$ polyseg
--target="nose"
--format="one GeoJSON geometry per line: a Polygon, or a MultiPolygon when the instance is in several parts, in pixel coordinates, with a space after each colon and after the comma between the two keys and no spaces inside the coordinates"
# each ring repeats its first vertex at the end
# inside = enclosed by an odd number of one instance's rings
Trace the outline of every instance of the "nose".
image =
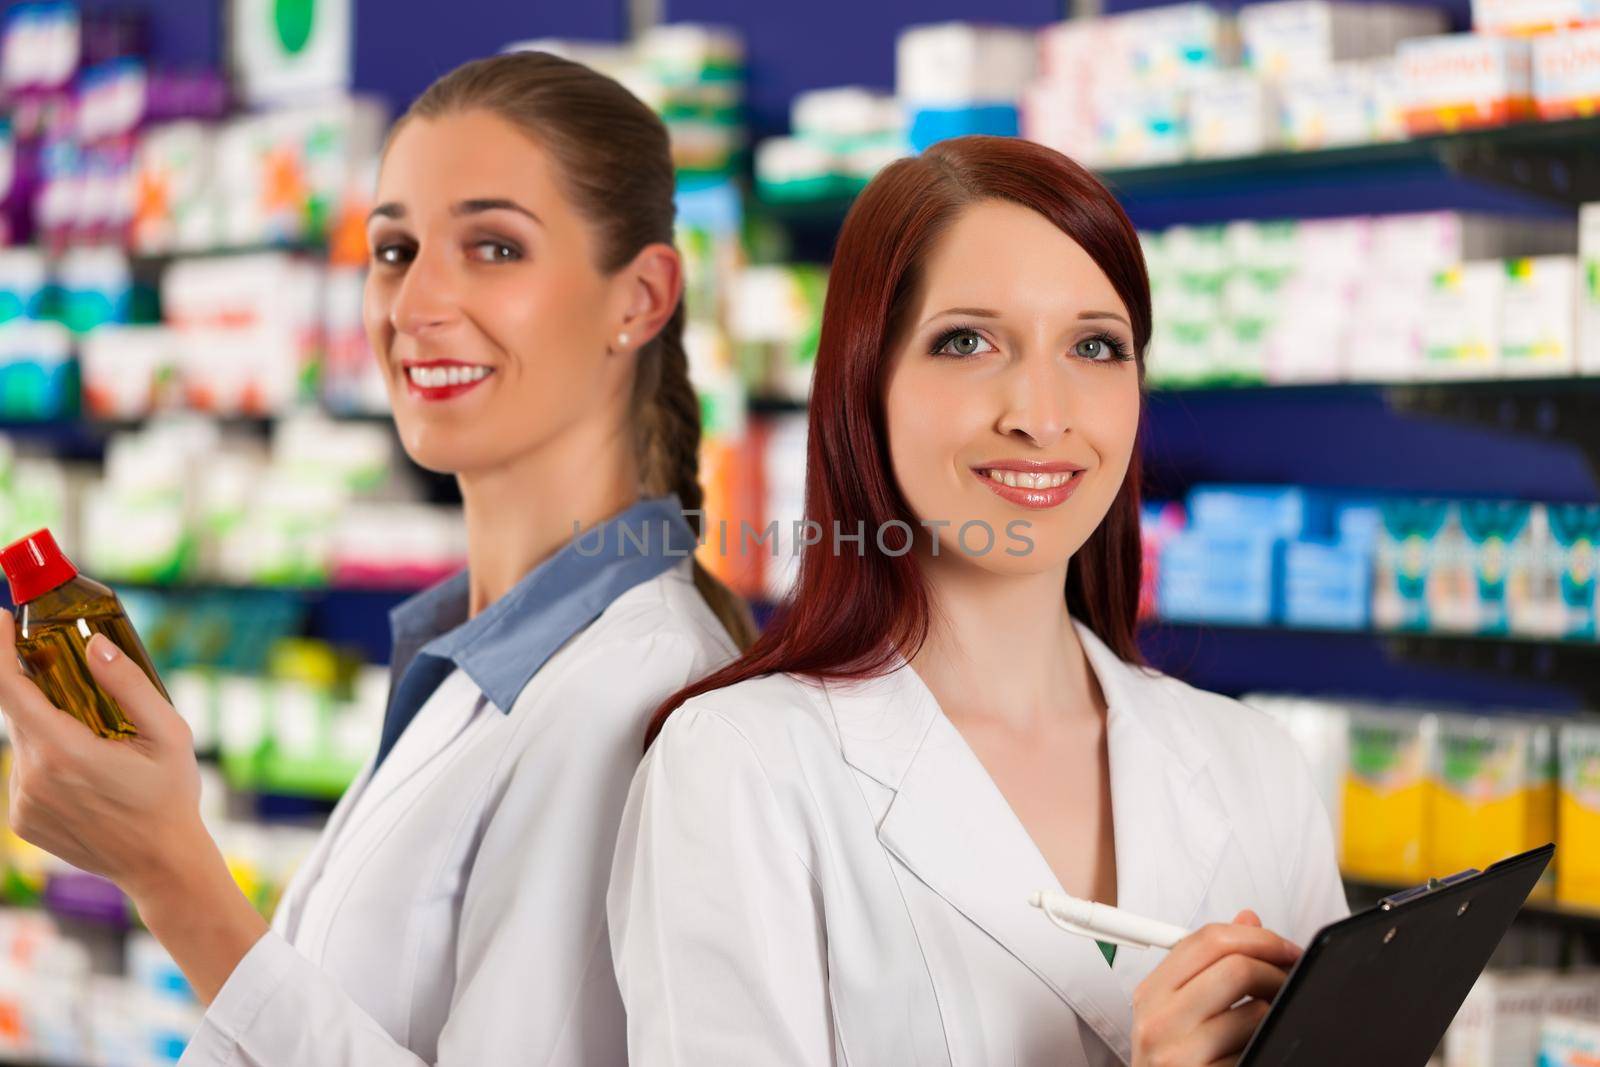
{"type": "Polygon", "coordinates": [[[1070,375],[1055,354],[1043,351],[1026,353],[1010,367],[1002,377],[1001,393],[1003,405],[995,428],[1003,435],[1024,439],[1036,447],[1047,448],[1057,443],[1071,427],[1073,394],[1070,375]]]}
{"type": "Polygon", "coordinates": [[[441,253],[430,253],[426,247],[420,247],[407,267],[393,295],[389,310],[390,323],[397,332],[414,336],[424,336],[452,324],[459,315],[459,279],[447,256],[441,253]]]}

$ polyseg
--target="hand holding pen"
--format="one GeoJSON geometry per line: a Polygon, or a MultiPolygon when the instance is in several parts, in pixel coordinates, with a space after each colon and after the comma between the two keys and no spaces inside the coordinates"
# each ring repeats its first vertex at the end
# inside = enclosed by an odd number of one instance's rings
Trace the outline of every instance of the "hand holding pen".
{"type": "Polygon", "coordinates": [[[1048,890],[1034,895],[1030,903],[1044,911],[1052,923],[1069,932],[1126,947],[1171,949],[1167,956],[1134,991],[1133,1067],[1208,1067],[1235,1063],[1301,954],[1301,948],[1263,927],[1253,911],[1241,911],[1230,924],[1210,924],[1195,932],[1048,890]]]}

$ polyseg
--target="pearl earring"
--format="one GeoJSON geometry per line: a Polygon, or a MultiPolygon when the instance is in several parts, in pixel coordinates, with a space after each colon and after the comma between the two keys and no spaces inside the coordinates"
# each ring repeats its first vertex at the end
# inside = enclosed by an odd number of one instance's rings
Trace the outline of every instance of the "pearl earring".
{"type": "Polygon", "coordinates": [[[630,338],[628,332],[623,332],[618,335],[618,346],[624,348],[628,346],[630,338]]]}

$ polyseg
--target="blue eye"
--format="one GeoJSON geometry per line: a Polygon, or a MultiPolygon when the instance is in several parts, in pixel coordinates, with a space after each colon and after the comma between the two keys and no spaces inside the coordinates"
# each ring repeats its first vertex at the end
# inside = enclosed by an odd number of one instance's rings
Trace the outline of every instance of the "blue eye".
{"type": "Polygon", "coordinates": [[[968,328],[957,328],[940,335],[932,347],[932,354],[965,357],[997,350],[977,332],[968,328]]]}

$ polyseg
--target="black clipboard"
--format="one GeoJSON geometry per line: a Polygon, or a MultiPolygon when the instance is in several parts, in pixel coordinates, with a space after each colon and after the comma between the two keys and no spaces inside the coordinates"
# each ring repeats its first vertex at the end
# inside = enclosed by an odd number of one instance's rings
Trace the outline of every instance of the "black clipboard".
{"type": "Polygon", "coordinates": [[[1323,928],[1306,948],[1239,1061],[1239,1067],[1423,1067],[1548,864],[1555,846],[1547,845],[1493,864],[1485,872],[1467,871],[1385,898],[1376,906],[1323,928]]]}

